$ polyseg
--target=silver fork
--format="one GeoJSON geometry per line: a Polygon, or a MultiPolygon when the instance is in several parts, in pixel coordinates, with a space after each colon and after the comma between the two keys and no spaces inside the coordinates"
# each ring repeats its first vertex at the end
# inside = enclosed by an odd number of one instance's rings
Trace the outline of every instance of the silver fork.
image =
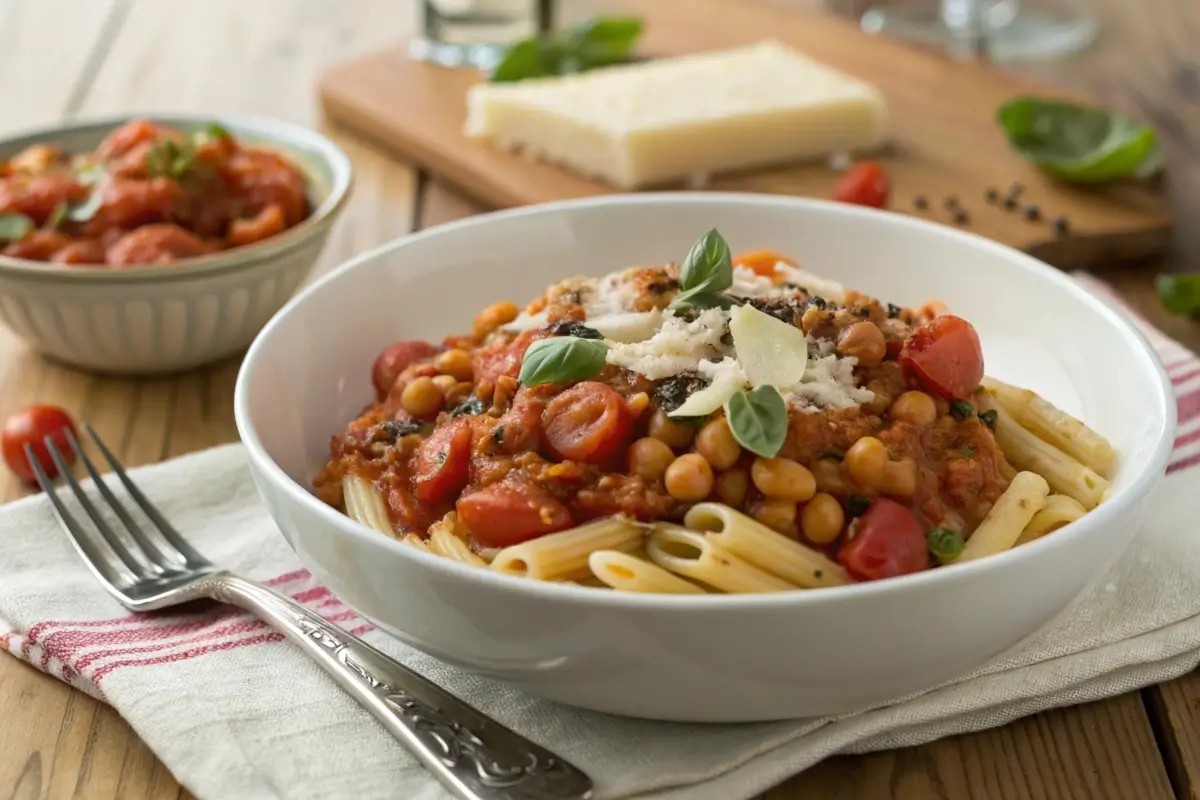
{"type": "Polygon", "coordinates": [[[375,648],[270,588],[216,567],[190,546],[135,484],[90,425],[87,431],[130,497],[160,535],[147,533],[104,481],[74,435],[66,431],[69,446],[93,480],[97,492],[128,534],[128,539],[114,530],[72,474],[61,451],[49,436],[44,440],[53,461],[91,522],[92,532],[67,508],[32,449],[27,444],[25,453],[60,523],[99,582],[126,607],[135,612],[155,610],[205,598],[242,607],[276,629],[321,666],[347,693],[368,710],[460,800],[585,800],[592,795],[592,781],[578,768],[489,718],[375,648]]]}

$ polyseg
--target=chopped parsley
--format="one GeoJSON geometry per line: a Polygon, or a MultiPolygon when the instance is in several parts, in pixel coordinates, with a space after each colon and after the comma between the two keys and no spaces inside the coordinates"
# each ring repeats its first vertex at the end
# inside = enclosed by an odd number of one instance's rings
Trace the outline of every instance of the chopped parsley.
{"type": "Polygon", "coordinates": [[[568,336],[582,339],[603,340],[603,336],[600,332],[577,321],[569,320],[551,323],[545,330],[552,336],[568,336]]]}
{"type": "Polygon", "coordinates": [[[851,495],[846,501],[846,511],[850,517],[856,517],[860,516],[867,511],[871,504],[871,500],[865,496],[859,495],[851,495]]]}
{"type": "Polygon", "coordinates": [[[494,443],[502,446],[505,432],[505,425],[498,425],[493,431],[491,436],[494,443]]]}
{"type": "Polygon", "coordinates": [[[967,445],[960,448],[955,451],[957,454],[966,458],[969,458],[975,454],[975,448],[971,446],[967,445]]]}
{"type": "Polygon", "coordinates": [[[460,403],[451,410],[451,416],[457,417],[464,415],[476,416],[481,414],[490,406],[485,406],[483,401],[473,394],[463,399],[460,403]]]}
{"type": "Polygon", "coordinates": [[[961,422],[967,420],[974,412],[974,408],[971,403],[964,401],[957,401],[950,405],[950,414],[957,420],[961,422]]]}
{"type": "Polygon", "coordinates": [[[994,409],[988,409],[978,414],[978,418],[982,421],[981,422],[990,428],[994,426],[998,416],[998,412],[994,409]]]}
{"type": "Polygon", "coordinates": [[[930,553],[941,563],[945,563],[959,556],[963,551],[965,543],[962,536],[953,530],[939,527],[931,530],[927,535],[927,542],[930,553]]]}
{"type": "Polygon", "coordinates": [[[902,311],[901,307],[891,303],[888,303],[887,306],[888,318],[898,318],[902,311]]]}
{"type": "Polygon", "coordinates": [[[655,389],[654,398],[657,404],[665,413],[669,413],[680,407],[691,394],[708,386],[710,381],[699,375],[694,373],[686,373],[663,380],[655,389]]]}
{"type": "Polygon", "coordinates": [[[422,432],[424,424],[416,422],[401,422],[388,420],[384,422],[380,425],[380,429],[393,441],[408,435],[422,432]]]}

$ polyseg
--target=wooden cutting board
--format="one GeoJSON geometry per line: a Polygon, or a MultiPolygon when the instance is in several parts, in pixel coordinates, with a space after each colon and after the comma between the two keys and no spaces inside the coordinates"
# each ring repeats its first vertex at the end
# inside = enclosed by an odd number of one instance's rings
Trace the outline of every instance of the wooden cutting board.
{"type": "MultiPolygon", "coordinates": [[[[855,25],[831,16],[780,9],[757,0],[727,0],[719,4],[680,0],[628,0],[604,5],[643,17],[646,29],[638,52],[653,57],[730,47],[773,37],[877,86],[887,95],[893,139],[888,151],[873,158],[884,165],[893,182],[892,209],[968,229],[1034,254],[1064,269],[1143,258],[1162,252],[1169,242],[1173,222],[1162,192],[1154,186],[1127,184],[1098,190],[1073,187],[1050,179],[1015,155],[993,120],[994,111],[1006,98],[1027,93],[1076,99],[1057,91],[1033,85],[979,63],[962,63],[938,54],[862,33],[855,25]],[[1006,195],[1014,184],[1025,187],[1015,209],[986,200],[989,188],[1006,195]],[[959,222],[946,204],[954,197],[968,218],[959,222]],[[1067,235],[1058,234],[1050,221],[1061,216],[1069,222],[1067,235]],[[1040,220],[1028,220],[1022,209],[1036,204],[1040,220]],[[927,200],[927,209],[918,209],[918,197],[927,200]]],[[[411,61],[401,46],[337,68],[320,81],[320,95],[327,117],[426,169],[488,207],[500,208],[613,193],[609,186],[469,140],[462,135],[467,87],[481,78],[474,71],[452,70],[411,61]]],[[[839,175],[826,163],[775,168],[714,178],[709,188],[828,198],[839,175]]]]}

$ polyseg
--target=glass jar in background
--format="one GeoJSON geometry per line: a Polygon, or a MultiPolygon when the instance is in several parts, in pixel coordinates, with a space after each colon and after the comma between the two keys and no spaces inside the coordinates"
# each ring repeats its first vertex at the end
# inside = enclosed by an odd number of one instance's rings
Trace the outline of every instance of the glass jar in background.
{"type": "Polygon", "coordinates": [[[548,30],[552,27],[553,0],[416,0],[418,20],[416,29],[419,35],[410,42],[409,52],[411,57],[449,67],[473,66],[485,70],[494,67],[506,46],[548,30]]]}

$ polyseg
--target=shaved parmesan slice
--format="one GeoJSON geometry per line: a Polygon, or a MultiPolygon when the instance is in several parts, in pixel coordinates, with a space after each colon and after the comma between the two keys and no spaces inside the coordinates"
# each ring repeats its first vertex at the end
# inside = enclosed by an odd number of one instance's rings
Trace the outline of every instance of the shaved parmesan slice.
{"type": "Polygon", "coordinates": [[[808,353],[806,337],[802,331],[749,305],[732,308],[729,325],[738,361],[752,386],[790,387],[802,379],[807,365],[808,353]]]}
{"type": "Polygon", "coordinates": [[[536,314],[530,314],[523,312],[511,322],[501,326],[501,331],[512,333],[518,333],[530,330],[537,330],[545,327],[548,323],[548,316],[546,311],[542,311],[536,314]]]}
{"type": "Polygon", "coordinates": [[[631,343],[640,342],[650,339],[658,329],[662,321],[662,312],[657,310],[646,312],[633,312],[610,314],[587,319],[583,324],[597,331],[607,339],[619,343],[631,343]]]}
{"type": "Polygon", "coordinates": [[[701,375],[712,380],[708,386],[691,394],[683,404],[667,415],[670,417],[693,417],[706,416],[721,408],[732,395],[744,388],[747,382],[746,375],[736,359],[726,358],[718,362],[701,361],[697,370],[701,375]]]}

